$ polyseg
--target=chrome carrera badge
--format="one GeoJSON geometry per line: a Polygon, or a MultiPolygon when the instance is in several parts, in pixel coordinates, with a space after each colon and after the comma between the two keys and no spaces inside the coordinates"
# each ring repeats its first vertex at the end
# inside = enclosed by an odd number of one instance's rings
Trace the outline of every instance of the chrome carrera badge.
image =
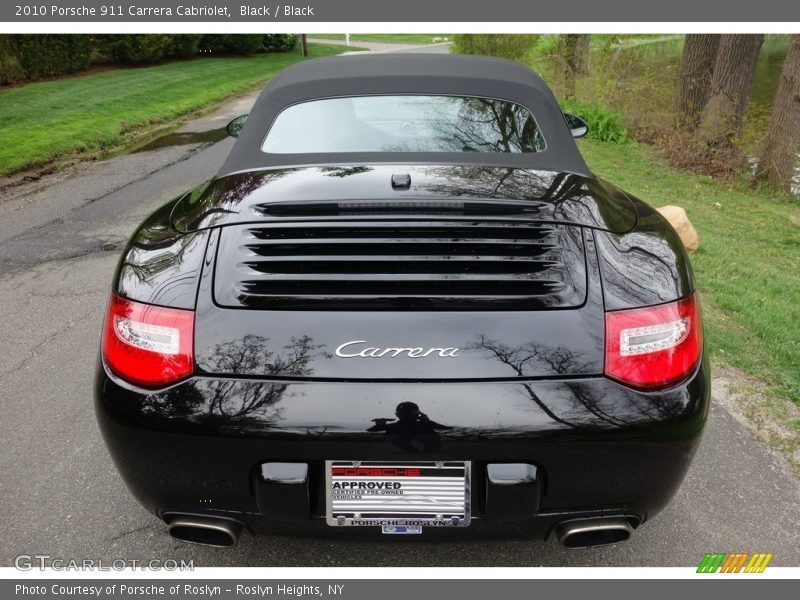
{"type": "Polygon", "coordinates": [[[335,351],[336,356],[343,358],[393,358],[404,355],[410,358],[424,358],[433,355],[445,358],[453,358],[458,357],[459,348],[451,347],[434,347],[426,349],[419,347],[391,347],[383,348],[366,346],[360,347],[368,342],[365,340],[353,340],[344,343],[337,347],[335,351]]]}

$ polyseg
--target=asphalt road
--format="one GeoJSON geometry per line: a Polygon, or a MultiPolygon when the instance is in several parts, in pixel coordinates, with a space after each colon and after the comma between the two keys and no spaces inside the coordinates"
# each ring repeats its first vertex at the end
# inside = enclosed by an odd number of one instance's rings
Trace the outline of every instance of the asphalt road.
{"type": "Polygon", "coordinates": [[[630,542],[618,546],[570,552],[550,542],[482,538],[474,541],[432,542],[423,539],[355,540],[278,536],[255,538],[245,535],[235,549],[213,549],[176,542],[167,536],[164,526],[134,501],[116,472],[99,435],[92,408],[92,385],[103,310],[120,246],[145,214],[214,173],[233,143],[220,137],[220,130],[230,118],[247,111],[252,95],[191,123],[150,150],[82,166],[0,192],[0,430],[0,565],[10,565],[18,554],[44,554],[67,559],[193,559],[196,566],[329,566],[348,565],[371,566],[677,566],[696,565],[706,551],[774,552],[773,565],[800,566],[800,485],[781,458],[754,439],[750,431],[728,412],[717,388],[705,437],[685,483],[666,510],[642,526],[630,542]]]}
{"type": "MultiPolygon", "coordinates": [[[[392,53],[396,52],[411,53],[449,53],[450,42],[420,45],[388,43],[384,42],[351,41],[350,47],[360,49],[354,53],[360,53],[364,50],[380,53],[392,53]]],[[[347,46],[346,41],[342,40],[317,38],[309,38],[307,42],[341,46],[347,46]]]]}

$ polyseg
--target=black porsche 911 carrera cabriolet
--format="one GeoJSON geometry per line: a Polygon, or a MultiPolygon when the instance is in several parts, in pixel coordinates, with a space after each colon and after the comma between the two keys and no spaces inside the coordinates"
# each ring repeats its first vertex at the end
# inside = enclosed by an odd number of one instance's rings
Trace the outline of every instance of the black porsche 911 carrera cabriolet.
{"type": "Polygon", "coordinates": [[[319,59],[288,68],[267,85],[250,113],[228,126],[238,138],[218,175],[157,210],[140,226],[123,252],[109,301],[96,388],[96,413],[109,450],[131,492],[181,540],[232,546],[244,529],[254,533],[283,528],[349,532],[364,526],[386,534],[415,534],[507,523],[533,537],[554,536],[569,548],[622,542],[669,501],[689,467],[707,416],[710,386],[698,302],[689,262],[677,234],[653,208],[590,173],[573,140],[587,131],[581,119],[565,114],[538,75],[513,62],[479,57],[403,54],[319,59]]]}

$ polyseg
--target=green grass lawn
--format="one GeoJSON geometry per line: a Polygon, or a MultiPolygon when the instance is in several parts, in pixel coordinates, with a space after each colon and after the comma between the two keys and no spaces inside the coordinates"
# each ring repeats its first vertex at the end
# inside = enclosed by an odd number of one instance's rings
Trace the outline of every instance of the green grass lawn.
{"type": "MultiPolygon", "coordinates": [[[[433,38],[452,38],[452,34],[440,34],[434,33],[432,34],[351,34],[350,38],[352,43],[354,41],[377,42],[405,44],[428,44],[432,43],[433,38]]],[[[316,39],[326,39],[345,40],[345,34],[309,34],[308,37],[316,39]]]]}
{"type": "MultiPolygon", "coordinates": [[[[743,184],[727,184],[708,177],[689,174],[669,167],[654,156],[651,148],[633,143],[620,145],[585,140],[581,142],[582,152],[593,171],[655,206],[674,204],[684,207],[700,236],[700,249],[691,257],[704,308],[707,340],[712,356],[769,384],[776,393],[800,406],[800,201],[764,191],[750,189],[743,184]]],[[[787,424],[800,432],[800,423],[795,420],[787,424]]]]}
{"type": "MultiPolygon", "coordinates": [[[[148,67],[127,68],[30,84],[0,91],[0,176],[70,156],[111,150],[126,146],[143,132],[192,112],[206,108],[223,99],[255,88],[287,66],[303,59],[296,53],[262,54],[247,57],[201,58],[148,67]]],[[[311,57],[339,54],[347,49],[343,47],[311,44],[309,48],[311,57]]]]}

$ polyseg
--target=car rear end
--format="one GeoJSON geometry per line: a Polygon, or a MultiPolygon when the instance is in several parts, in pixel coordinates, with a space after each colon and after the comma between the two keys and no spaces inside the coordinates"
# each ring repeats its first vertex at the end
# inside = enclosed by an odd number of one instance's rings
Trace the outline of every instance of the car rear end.
{"type": "Polygon", "coordinates": [[[142,294],[126,250],[111,300],[97,384],[97,413],[107,444],[128,486],[143,505],[163,519],[177,538],[219,545],[233,544],[240,531],[315,527],[346,532],[364,526],[391,535],[511,524],[538,538],[555,532],[566,546],[580,547],[622,541],[666,504],[683,479],[701,434],[708,407],[708,374],[702,351],[702,326],[689,271],[668,227],[642,205],[637,225],[618,233],[590,222],[545,216],[535,203],[492,199],[466,201],[450,195],[433,202],[352,200],[250,202],[247,217],[187,231],[176,225],[177,209],[157,218],[173,240],[138,263],[165,270],[164,251],[177,266],[154,293],[142,294]],[[612,248],[621,256],[640,256],[627,283],[619,280],[612,248]],[[653,301],[646,288],[656,289],[663,271],[684,282],[653,301]],[[193,286],[197,296],[164,307],[164,299],[193,286]],[[668,241],[656,244],[648,226],[668,241]],[[619,300],[627,284],[632,301],[619,300]]]}

